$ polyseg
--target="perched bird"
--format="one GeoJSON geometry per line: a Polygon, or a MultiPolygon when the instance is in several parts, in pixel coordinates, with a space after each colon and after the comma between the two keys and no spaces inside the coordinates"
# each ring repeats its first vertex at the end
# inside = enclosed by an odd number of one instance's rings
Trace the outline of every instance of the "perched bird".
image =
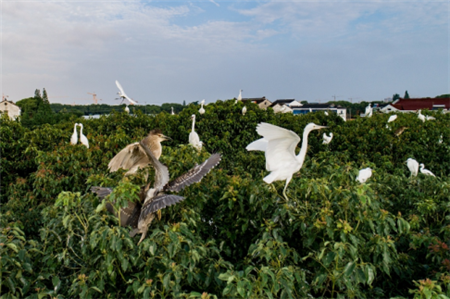
{"type": "Polygon", "coordinates": [[[443,141],[443,136],[441,133],[439,140],[437,141],[441,144],[443,141]]]}
{"type": "Polygon", "coordinates": [[[238,98],[236,99],[235,103],[236,105],[238,101],[242,101],[242,91],[244,90],[240,89],[239,92],[238,98]]]}
{"type": "Polygon", "coordinates": [[[172,106],[171,109],[171,115],[175,115],[173,108],[172,106]]]}
{"type": "Polygon", "coordinates": [[[199,113],[202,114],[206,113],[205,112],[205,108],[204,110],[203,106],[205,102],[205,100],[204,98],[201,102],[201,108],[199,109],[199,113]]]}
{"type": "Polygon", "coordinates": [[[426,115],[425,117],[427,121],[431,120],[435,120],[437,118],[430,116],[426,115]]]}
{"type": "Polygon", "coordinates": [[[245,105],[242,109],[242,114],[245,115],[247,111],[247,109],[245,105]]]}
{"type": "Polygon", "coordinates": [[[424,164],[422,162],[420,165],[420,171],[421,173],[427,175],[436,177],[435,176],[435,175],[430,171],[424,168],[424,164]]]}
{"type": "Polygon", "coordinates": [[[309,108],[309,112],[312,113],[313,112],[311,108],[309,108]]]}
{"type": "Polygon", "coordinates": [[[191,117],[192,121],[192,130],[190,134],[189,135],[189,144],[190,144],[199,151],[201,151],[202,147],[202,140],[201,142],[199,136],[195,131],[195,119],[196,117],[194,113],[191,117]]]}
{"type": "Polygon", "coordinates": [[[411,174],[412,177],[417,176],[419,169],[419,164],[415,159],[409,158],[408,158],[406,162],[408,169],[410,170],[411,174]]]}
{"type": "Polygon", "coordinates": [[[81,123],[77,124],[81,127],[80,132],[80,142],[88,148],[89,148],[89,143],[87,138],[83,133],[83,124],[81,123]]]}
{"type": "Polygon", "coordinates": [[[394,132],[395,136],[397,136],[397,137],[401,135],[407,128],[408,130],[408,127],[403,126],[401,127],[394,132]]]}
{"type": "MultiPolygon", "coordinates": [[[[133,237],[138,233],[142,234],[140,239],[138,245],[143,241],[146,236],[149,226],[154,219],[156,212],[166,207],[177,203],[185,199],[183,197],[171,194],[165,194],[165,192],[178,192],[194,183],[198,182],[214,168],[220,162],[221,158],[220,154],[213,154],[203,163],[194,167],[187,172],[176,179],[169,182],[169,172],[167,166],[158,161],[149,148],[141,140],[140,145],[144,150],[155,169],[155,182],[153,188],[150,188],[150,184],[142,187],[139,196],[139,202],[129,202],[127,207],[120,209],[120,225],[125,227],[129,225],[134,229],[130,231],[130,236],[133,237]]],[[[92,187],[91,191],[95,193],[102,199],[113,191],[113,188],[96,187],[92,187]]],[[[111,203],[107,203],[106,208],[115,215],[118,216],[111,203]]]]}
{"type": "Polygon", "coordinates": [[[324,111],[324,113],[327,117],[329,115],[327,111],[324,111]]]}
{"type": "Polygon", "coordinates": [[[359,175],[357,176],[356,181],[359,181],[361,183],[365,183],[372,175],[372,170],[369,166],[368,168],[362,169],[359,171],[359,175]]]}
{"type": "Polygon", "coordinates": [[[284,197],[288,200],[285,191],[294,173],[298,172],[301,169],[305,159],[308,145],[308,136],[311,131],[328,127],[325,126],[320,126],[310,122],[305,128],[303,132],[303,139],[301,149],[299,154],[295,156],[295,149],[301,138],[294,132],[268,123],[259,123],[256,129],[257,133],[264,137],[249,144],[246,148],[249,151],[256,150],[265,152],[266,164],[266,170],[271,173],[262,179],[270,185],[273,181],[280,181],[287,180],[283,192],[284,197]]]}
{"type": "Polygon", "coordinates": [[[78,123],[75,123],[74,127],[74,131],[71,137],[70,142],[72,145],[76,145],[78,141],[78,136],[77,129],[78,123]]]}
{"type": "Polygon", "coordinates": [[[418,118],[424,122],[425,122],[426,119],[424,115],[421,114],[421,110],[419,108],[418,113],[418,118]]]}
{"type": "Polygon", "coordinates": [[[387,123],[388,123],[392,122],[396,120],[398,116],[395,114],[393,115],[391,115],[388,120],[387,123]]]}
{"type": "Polygon", "coordinates": [[[123,99],[122,100],[121,104],[124,100],[126,100],[131,103],[129,104],[135,105],[137,102],[128,97],[125,93],[120,83],[116,80],[115,82],[117,87],[118,87],[119,91],[117,94],[119,95],[119,99],[123,99]]]}
{"type": "MultiPolygon", "coordinates": [[[[144,150],[140,145],[139,142],[136,142],[128,145],[112,158],[108,165],[109,172],[114,172],[121,168],[129,171],[124,175],[128,175],[136,173],[138,169],[147,166],[150,162],[144,150]]],[[[171,138],[164,135],[160,129],[155,129],[150,131],[149,135],[141,141],[148,146],[152,151],[153,154],[158,160],[162,153],[162,147],[161,142],[171,139],[171,138]]]]}
{"type": "Polygon", "coordinates": [[[366,107],[365,112],[365,117],[371,117],[373,112],[373,107],[372,109],[371,104],[370,104],[366,107]]]}
{"type": "Polygon", "coordinates": [[[325,132],[323,135],[323,144],[329,144],[331,141],[333,137],[333,133],[330,133],[328,137],[325,132]]]}
{"type": "Polygon", "coordinates": [[[130,109],[129,109],[128,105],[126,105],[125,110],[125,112],[130,113],[130,109]]]}

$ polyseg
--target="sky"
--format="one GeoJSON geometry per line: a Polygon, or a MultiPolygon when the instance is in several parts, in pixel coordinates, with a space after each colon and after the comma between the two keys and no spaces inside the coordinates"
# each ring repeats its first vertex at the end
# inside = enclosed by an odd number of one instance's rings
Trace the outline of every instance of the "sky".
{"type": "Polygon", "coordinates": [[[313,102],[325,102],[333,100],[360,101],[379,101],[398,93],[402,97],[407,89],[410,97],[431,97],[449,93],[450,72],[449,57],[449,2],[445,0],[411,0],[323,1],[319,0],[277,1],[126,1],[93,0],[85,1],[39,1],[1,0],[1,92],[14,102],[34,95],[35,89],[46,89],[51,103],[78,104],[92,104],[92,92],[105,104],[118,104],[116,80],[123,86],[126,94],[140,104],[188,103],[205,99],[207,103],[237,97],[241,88],[243,97],[265,97],[270,100],[285,99],[313,102]]]}

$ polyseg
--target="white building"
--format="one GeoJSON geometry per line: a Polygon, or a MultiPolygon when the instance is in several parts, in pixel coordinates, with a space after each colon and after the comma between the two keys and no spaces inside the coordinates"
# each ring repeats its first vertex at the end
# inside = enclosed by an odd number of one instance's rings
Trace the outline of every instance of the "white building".
{"type": "Polygon", "coordinates": [[[0,103],[0,113],[7,113],[8,115],[11,120],[15,120],[21,114],[21,110],[19,106],[16,105],[12,102],[7,100],[6,97],[3,97],[3,99],[0,103]]]}

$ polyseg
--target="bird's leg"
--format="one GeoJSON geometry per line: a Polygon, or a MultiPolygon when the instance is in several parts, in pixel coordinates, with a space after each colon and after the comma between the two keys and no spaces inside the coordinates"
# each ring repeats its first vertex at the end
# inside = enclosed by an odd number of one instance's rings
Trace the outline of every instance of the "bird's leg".
{"type": "Polygon", "coordinates": [[[283,193],[284,198],[285,196],[286,201],[289,201],[289,199],[286,194],[286,190],[289,183],[292,178],[292,176],[290,177],[286,180],[285,188],[284,186],[283,193]]]}
{"type": "Polygon", "coordinates": [[[145,239],[147,232],[147,230],[145,230],[142,234],[142,235],[137,245],[138,245],[145,239]]]}

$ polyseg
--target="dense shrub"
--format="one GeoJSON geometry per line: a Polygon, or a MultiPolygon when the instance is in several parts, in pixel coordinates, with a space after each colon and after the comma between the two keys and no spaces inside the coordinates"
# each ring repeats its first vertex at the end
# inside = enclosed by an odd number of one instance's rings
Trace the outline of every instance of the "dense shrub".
{"type": "MultiPolygon", "coordinates": [[[[199,105],[191,104],[175,116],[165,112],[155,115],[116,113],[96,119],[77,119],[39,126],[32,130],[25,128],[18,122],[2,118],[0,129],[2,196],[0,231],[0,292],[4,298],[82,297],[87,298],[148,297],[163,298],[188,298],[257,297],[280,298],[327,297],[353,298],[450,296],[450,114],[435,113],[436,120],[422,123],[415,114],[402,114],[386,128],[387,115],[378,114],[368,119],[360,118],[346,122],[336,115],[317,113],[297,116],[260,110],[255,104],[248,104],[245,117],[241,112],[243,104],[232,101],[219,102],[205,106],[205,115],[198,114],[199,105]],[[95,185],[118,187],[121,195],[131,197],[145,181],[145,170],[124,179],[123,171],[108,173],[108,161],[127,144],[138,141],[157,127],[174,140],[164,143],[160,160],[168,166],[172,178],[177,177],[216,151],[223,155],[221,163],[200,182],[179,193],[187,199],[162,211],[162,218],[152,223],[147,238],[137,247],[139,237],[129,238],[129,228],[118,227],[118,219],[108,213],[89,189],[95,185]],[[309,122],[329,126],[323,130],[310,132],[306,163],[288,185],[288,201],[280,195],[285,183],[265,184],[261,179],[266,175],[264,153],[245,151],[249,143],[259,138],[254,128],[261,122],[267,122],[287,128],[302,136],[303,129],[309,122]],[[437,178],[421,175],[411,179],[404,162],[411,156],[436,174],[437,178]],[[197,116],[196,129],[205,148],[199,153],[187,144],[192,114],[197,116]],[[82,122],[91,148],[69,143],[75,122],[82,122]],[[373,176],[363,185],[355,181],[359,168],[374,168],[373,176]],[[334,138],[328,146],[321,143],[323,132],[333,132],[334,138]],[[409,127],[401,136],[395,136],[393,131],[402,126],[409,127]]],[[[154,170],[149,168],[150,181],[154,170]]]]}

